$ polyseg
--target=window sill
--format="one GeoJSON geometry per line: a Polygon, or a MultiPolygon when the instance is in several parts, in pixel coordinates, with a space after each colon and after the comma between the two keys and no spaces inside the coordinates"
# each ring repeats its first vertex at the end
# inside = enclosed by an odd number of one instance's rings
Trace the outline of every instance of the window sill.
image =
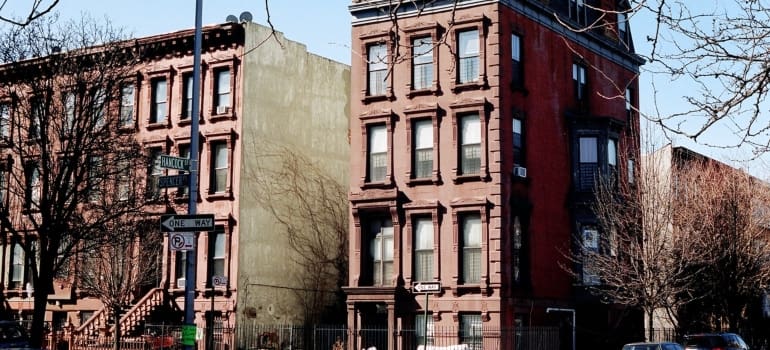
{"type": "Polygon", "coordinates": [[[168,118],[166,121],[158,123],[149,123],[146,128],[149,130],[153,130],[167,128],[169,127],[168,118]]]}
{"type": "Polygon", "coordinates": [[[409,87],[409,91],[407,93],[407,98],[413,98],[417,96],[438,95],[439,95],[440,91],[440,88],[436,85],[431,86],[431,87],[423,89],[418,89],[414,90],[409,87]]]}
{"type": "Polygon", "coordinates": [[[482,290],[482,289],[480,284],[458,284],[454,290],[453,291],[454,296],[458,296],[468,294],[481,294],[482,290]]]}
{"type": "Polygon", "coordinates": [[[232,199],[232,195],[231,191],[227,191],[223,192],[209,192],[206,197],[209,200],[219,200],[232,199]]]}
{"type": "Polygon", "coordinates": [[[481,90],[487,86],[486,79],[485,77],[479,77],[479,79],[475,81],[471,82],[463,83],[456,82],[451,89],[454,93],[458,93],[463,91],[474,90],[481,90]]]}
{"type": "Polygon", "coordinates": [[[136,130],[136,124],[132,123],[128,125],[119,126],[117,130],[118,132],[123,133],[134,133],[136,130]]]}
{"type": "Polygon", "coordinates": [[[367,95],[363,97],[361,101],[365,104],[381,101],[386,101],[390,99],[390,95],[388,94],[385,94],[381,95],[367,95]]]}
{"type": "Polygon", "coordinates": [[[224,114],[213,114],[207,119],[211,122],[214,122],[226,120],[234,120],[235,118],[235,114],[231,112],[224,114]]]}
{"type": "Polygon", "coordinates": [[[481,174],[470,174],[468,175],[456,175],[453,180],[455,184],[460,183],[469,182],[484,181],[485,177],[481,174]]]}
{"type": "Polygon", "coordinates": [[[438,176],[434,176],[431,178],[410,178],[405,182],[409,186],[431,185],[436,185],[440,184],[440,177],[438,176]]]}
{"type": "Polygon", "coordinates": [[[389,181],[383,181],[379,182],[368,182],[364,183],[361,187],[362,189],[381,188],[389,188],[393,187],[393,183],[389,181]]]}

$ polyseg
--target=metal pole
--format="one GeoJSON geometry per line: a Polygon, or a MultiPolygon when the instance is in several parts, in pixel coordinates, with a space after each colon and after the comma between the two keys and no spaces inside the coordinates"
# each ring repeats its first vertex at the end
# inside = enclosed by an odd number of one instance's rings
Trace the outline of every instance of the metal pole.
{"type": "Polygon", "coordinates": [[[423,350],[427,349],[427,341],[428,337],[427,333],[428,315],[428,308],[429,294],[431,293],[425,293],[426,298],[425,302],[424,311],[424,334],[423,332],[424,339],[423,346],[424,344],[423,350]]]}
{"type": "MultiPolygon", "coordinates": [[[[202,0],[196,0],[195,17],[195,27],[193,69],[193,82],[191,126],[190,165],[188,214],[192,215],[196,213],[196,209],[198,194],[199,144],[200,92],[200,78],[201,74],[200,70],[202,38],[202,0]]],[[[190,326],[194,326],[195,322],[195,312],[194,308],[196,273],[197,247],[197,234],[194,241],[193,249],[187,252],[186,266],[185,295],[185,325],[190,326]]],[[[185,350],[193,350],[195,345],[185,345],[185,350]]]]}

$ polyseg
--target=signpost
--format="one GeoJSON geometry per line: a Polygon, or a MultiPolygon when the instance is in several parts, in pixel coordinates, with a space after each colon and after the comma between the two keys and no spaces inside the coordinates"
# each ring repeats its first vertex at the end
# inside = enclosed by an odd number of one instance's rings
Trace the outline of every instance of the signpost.
{"type": "Polygon", "coordinates": [[[158,165],[163,168],[180,170],[189,171],[190,167],[190,159],[188,158],[175,157],[173,156],[160,154],[158,160],[159,164],[158,165]]]}
{"type": "Polygon", "coordinates": [[[163,176],[158,176],[158,187],[161,188],[186,187],[189,185],[189,174],[177,174],[179,175],[163,176]]]}
{"type": "Polygon", "coordinates": [[[214,214],[183,215],[173,214],[161,215],[160,227],[162,232],[174,232],[191,231],[195,232],[202,231],[207,231],[209,232],[214,231],[215,227],[214,222],[214,214]]]}
{"type": "Polygon", "coordinates": [[[424,332],[423,334],[424,338],[424,342],[423,344],[424,348],[427,348],[428,333],[427,334],[428,314],[428,299],[429,294],[439,293],[442,291],[441,282],[439,281],[432,281],[428,282],[417,282],[412,285],[412,293],[421,293],[425,294],[424,317],[424,332]]]}

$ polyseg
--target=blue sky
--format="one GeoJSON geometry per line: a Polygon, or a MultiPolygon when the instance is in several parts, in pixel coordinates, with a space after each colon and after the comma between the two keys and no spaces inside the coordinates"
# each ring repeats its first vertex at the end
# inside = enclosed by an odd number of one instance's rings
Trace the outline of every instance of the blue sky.
{"type": "MultiPolygon", "coordinates": [[[[270,16],[273,25],[288,38],[305,44],[311,52],[348,64],[350,63],[350,15],[348,11],[349,0],[269,0],[270,16]]],[[[195,0],[138,0],[126,1],[104,0],[62,0],[56,10],[65,18],[79,18],[84,11],[95,17],[108,17],[115,26],[122,28],[136,37],[168,32],[194,27],[195,0]]],[[[681,92],[691,87],[686,80],[672,81],[656,76],[657,100],[653,98],[652,76],[643,72],[640,81],[640,102],[642,112],[647,114],[668,113],[684,108],[681,92]]],[[[265,0],[204,0],[203,11],[203,24],[223,23],[228,15],[238,16],[244,11],[251,12],[256,23],[266,24],[265,0]]],[[[681,136],[673,140],[676,145],[686,146],[706,155],[728,162],[750,158],[748,150],[725,150],[698,145],[681,136]]],[[[640,54],[650,50],[644,38],[653,32],[652,18],[645,14],[639,14],[630,20],[637,50],[640,54]]],[[[710,132],[704,141],[713,144],[726,144],[730,137],[730,131],[723,127],[710,132]]],[[[749,168],[756,176],[768,177],[760,173],[767,170],[766,162],[760,160],[738,165],[749,168]]]]}

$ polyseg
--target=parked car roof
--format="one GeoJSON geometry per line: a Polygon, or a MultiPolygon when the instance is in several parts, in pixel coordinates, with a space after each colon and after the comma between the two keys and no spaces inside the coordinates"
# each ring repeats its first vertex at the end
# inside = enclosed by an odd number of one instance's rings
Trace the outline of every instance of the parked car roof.
{"type": "Polygon", "coordinates": [[[630,343],[623,346],[622,350],[683,350],[683,348],[680,344],[672,342],[639,342],[635,343],[630,343]]]}

